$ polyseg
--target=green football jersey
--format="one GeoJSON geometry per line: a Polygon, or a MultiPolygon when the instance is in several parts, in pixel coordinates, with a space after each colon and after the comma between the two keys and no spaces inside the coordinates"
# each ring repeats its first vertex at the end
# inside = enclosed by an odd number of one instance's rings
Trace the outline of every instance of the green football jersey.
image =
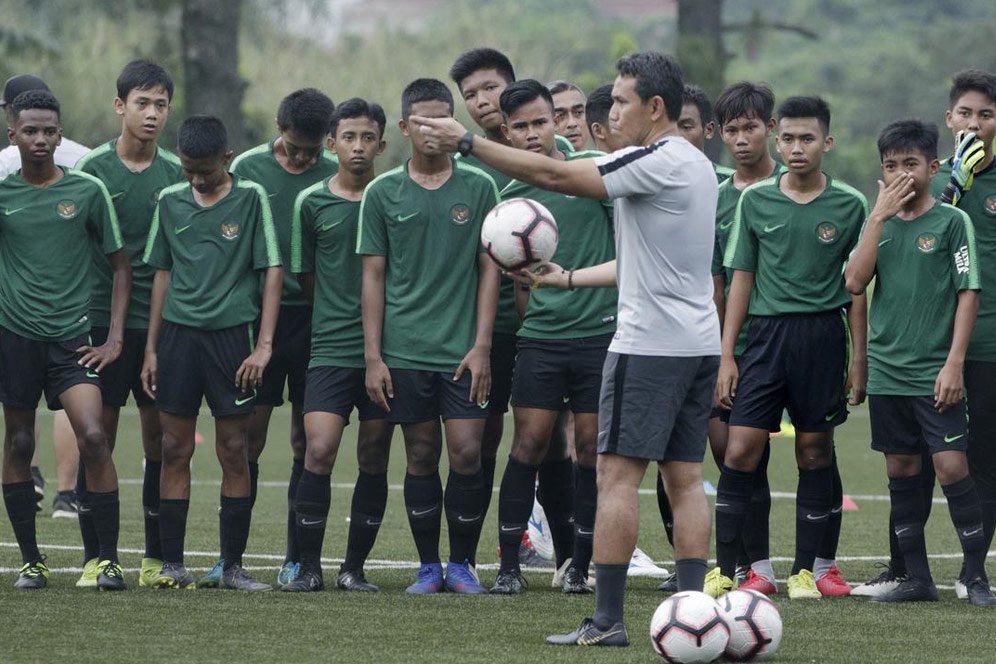
{"type": "Polygon", "coordinates": [[[361,205],[357,254],[386,256],[385,311],[383,330],[382,354],[388,367],[435,371],[454,371],[475,342],[478,277],[478,254],[483,251],[479,238],[483,219],[500,199],[493,179],[481,170],[454,160],[452,175],[440,188],[428,191],[409,177],[407,163],[381,175],[366,188],[361,205]]]}
{"type": "MultiPolygon", "coordinates": [[[[75,169],[91,174],[101,180],[109,191],[117,216],[126,251],[132,267],[132,288],[126,323],[128,329],[147,329],[151,292],[155,270],[144,263],[142,259],[158,197],[161,190],[183,180],[179,159],[175,154],[159,146],[155,159],[146,169],[138,173],[132,171],[122,162],[115,149],[116,138],[93,150],[76,163],[75,169]]],[[[104,254],[95,247],[93,254],[93,294],[90,312],[92,325],[108,327],[110,323],[113,276],[112,270],[104,254]]]]}
{"type": "Polygon", "coordinates": [[[226,196],[210,207],[203,207],[195,201],[189,183],[180,183],[162,191],[154,216],[144,257],[145,262],[156,269],[171,271],[171,277],[162,318],[173,323],[203,330],[217,330],[255,321],[259,317],[261,301],[258,270],[282,265],[266,191],[254,182],[233,175],[232,189],[226,196]]]}
{"type": "MultiPolygon", "coordinates": [[[[550,211],[557,223],[559,240],[556,251],[551,260],[557,264],[572,268],[580,268],[608,262],[615,258],[614,236],[612,223],[613,210],[611,201],[598,201],[540,189],[519,181],[514,181],[502,191],[502,199],[527,198],[540,203],[550,211]]],[[[539,289],[531,292],[524,320],[518,333],[520,337],[539,339],[571,339],[610,334],[615,331],[618,291],[614,288],[592,288],[572,291],[551,289],[539,289]]],[[[604,153],[594,151],[567,153],[567,160],[600,156],[604,153]]]]}
{"type": "Polygon", "coordinates": [[[361,309],[362,259],[355,251],[358,231],[360,202],[348,200],[334,194],[328,188],[329,178],[313,185],[299,194],[294,209],[291,248],[291,269],[294,274],[314,273],[314,294],[310,367],[329,366],[360,368],[365,366],[361,309]]]}
{"type": "Polygon", "coordinates": [[[868,394],[928,396],[933,394],[935,380],[950,351],[958,291],[980,288],[974,233],[971,221],[966,213],[952,206],[938,202],[933,208],[911,222],[893,216],[885,223],[879,243],[875,272],[875,286],[869,313],[868,366],[868,394]]]}
{"type": "Polygon", "coordinates": [[[735,172],[735,169],[723,165],[717,164],[714,167],[718,183],[722,183],[731,178],[735,172]]]}
{"type": "Polygon", "coordinates": [[[91,247],[96,246],[105,254],[115,253],[124,246],[116,215],[107,189],[99,179],[80,171],[64,170],[64,177],[43,189],[26,182],[18,170],[0,181],[0,326],[21,336],[42,341],[62,341],[87,333],[91,325],[89,316],[92,291],[91,266],[91,247]]]}
{"type": "MultiPolygon", "coordinates": [[[[996,272],[996,159],[986,169],[975,175],[973,186],[959,201],[958,207],[968,214],[974,226],[980,272],[989,280],[996,272]]],[[[986,287],[980,291],[980,305],[974,330],[967,353],[967,359],[977,361],[996,362],[996,287],[986,287]]],[[[932,192],[938,198],[949,180],[951,171],[950,160],[945,160],[932,181],[932,192]]]]}
{"type": "Polygon", "coordinates": [[[724,265],[729,268],[756,273],[748,314],[769,316],[830,311],[847,305],[851,299],[844,286],[843,268],[859,237],[861,228],[868,215],[867,201],[861,193],[849,186],[826,176],[826,188],[818,197],[806,204],[797,204],[780,191],[779,182],[783,173],[748,187],[741,195],[725,254],[724,265]]]}
{"type": "MultiPolygon", "coordinates": [[[[293,174],[285,170],[273,153],[274,140],[241,153],[232,163],[231,172],[261,185],[267,192],[281,256],[290,257],[292,216],[296,199],[299,193],[312,185],[336,174],[339,168],[337,155],[324,148],[315,163],[303,173],[293,174]]],[[[307,306],[308,302],[297,280],[290,271],[290,265],[285,263],[281,304],[287,306],[307,306]]]]}

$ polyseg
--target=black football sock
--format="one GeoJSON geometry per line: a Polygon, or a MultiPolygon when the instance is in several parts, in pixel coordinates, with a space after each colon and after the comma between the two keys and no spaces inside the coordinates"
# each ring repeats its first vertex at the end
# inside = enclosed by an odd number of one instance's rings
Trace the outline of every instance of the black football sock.
{"type": "Polygon", "coordinates": [[[143,505],[145,541],[145,558],[162,559],[162,552],[159,529],[159,514],[161,462],[146,458],[143,479],[142,501],[143,505]]]}
{"type": "Polygon", "coordinates": [[[250,480],[250,504],[253,508],[257,499],[259,475],[259,465],[258,461],[248,461],[248,468],[250,480]]]}
{"type": "Polygon", "coordinates": [[[496,464],[496,458],[481,458],[481,465],[482,483],[481,490],[480,503],[482,511],[482,515],[476,529],[471,547],[472,556],[469,560],[472,565],[476,565],[476,555],[481,537],[486,517],[492,501],[494,485],[494,479],[496,464]]]}
{"type": "Polygon", "coordinates": [[[597,580],[597,587],[595,595],[596,608],[592,618],[597,628],[605,630],[624,619],[624,610],[625,588],[629,564],[601,564],[595,563],[595,573],[597,580]]]}
{"type": "Polygon", "coordinates": [[[928,562],[924,532],[924,522],[922,492],[923,488],[922,478],[917,475],[909,477],[890,479],[889,484],[891,502],[890,517],[890,525],[904,561],[904,572],[910,576],[933,584],[928,562]]]}
{"type": "Polygon", "coordinates": [[[224,569],[227,570],[236,564],[240,566],[244,563],[242,559],[247,545],[250,529],[252,509],[252,497],[229,497],[222,495],[220,501],[221,506],[219,520],[219,525],[224,524],[222,528],[225,535],[225,541],[221,557],[225,560],[224,569]]]}
{"type": "Polygon", "coordinates": [[[20,550],[23,563],[29,563],[41,560],[41,556],[37,546],[36,529],[36,509],[37,499],[34,492],[34,484],[32,480],[2,485],[3,494],[6,510],[20,550]]]}
{"type": "Polygon", "coordinates": [[[183,564],[184,543],[187,517],[190,499],[161,499],[159,514],[160,538],[162,550],[162,561],[183,564]]]}
{"type": "Polygon", "coordinates": [[[117,550],[120,528],[120,512],[119,491],[116,489],[112,491],[99,493],[93,492],[88,493],[91,509],[91,514],[93,525],[99,541],[99,560],[117,562],[118,558],[117,550]]]}
{"type": "Polygon", "coordinates": [[[501,555],[501,572],[520,572],[519,549],[522,534],[526,531],[533,504],[538,466],[521,463],[509,455],[499,492],[498,514],[499,530],[498,537],[501,555]]]}
{"type": "Polygon", "coordinates": [[[546,461],[540,464],[538,471],[538,486],[537,497],[544,509],[554,546],[556,562],[558,570],[573,554],[574,542],[574,467],[571,458],[567,457],[562,459],[546,461]]]}
{"type": "Polygon", "coordinates": [[[673,526],[673,514],[663,481],[659,471],[656,478],[656,492],[658,508],[663,524],[668,542],[673,547],[674,543],[673,526]]]}
{"type": "Polygon", "coordinates": [[[832,505],[825,532],[817,548],[816,557],[828,561],[835,560],[837,552],[842,521],[842,512],[843,494],[842,483],[837,461],[836,451],[832,455],[832,462],[831,467],[832,505]]]}
{"type": "Polygon", "coordinates": [[[963,580],[967,583],[977,577],[987,578],[984,565],[987,552],[982,516],[981,506],[972,476],[967,476],[961,480],[948,485],[942,485],[942,489],[947,500],[950,514],[963,550],[965,567],[963,580]]]}
{"type": "Polygon", "coordinates": [[[895,532],[895,521],[890,511],[889,522],[889,542],[890,558],[889,567],[892,574],[898,577],[906,574],[906,564],[904,555],[895,532]]]}
{"type": "Polygon", "coordinates": [[[319,475],[302,468],[297,488],[295,518],[296,532],[295,536],[299,550],[299,562],[304,566],[309,566],[316,569],[320,567],[321,552],[326,531],[328,514],[330,509],[331,494],[330,475],[319,475]]]}
{"type": "Polygon", "coordinates": [[[100,545],[96,529],[93,522],[89,496],[87,489],[84,465],[82,459],[79,461],[76,488],[78,506],[78,519],[84,553],[84,562],[98,558],[100,545]]]}
{"type": "Polygon", "coordinates": [[[704,581],[708,568],[708,563],[705,559],[689,558],[676,560],[676,569],[678,588],[678,592],[690,590],[702,592],[704,585],[704,581]]]}
{"type": "Polygon", "coordinates": [[[450,551],[449,561],[457,563],[469,562],[475,553],[473,549],[480,523],[482,519],[481,497],[482,474],[480,470],[471,474],[461,474],[450,469],[444,495],[444,503],[449,533],[450,551]]]}
{"type": "Polygon", "coordinates": [[[575,506],[575,541],[572,561],[571,565],[577,569],[587,578],[592,554],[593,536],[597,502],[597,489],[596,468],[577,465],[576,469],[575,492],[574,502],[575,506]]]}
{"type": "Polygon", "coordinates": [[[716,549],[717,565],[724,576],[732,579],[735,574],[736,564],[741,545],[747,512],[750,506],[754,482],[754,473],[736,470],[723,465],[721,471],[717,489],[716,506],[716,549]]]}
{"type": "Polygon", "coordinates": [[[770,484],[768,478],[768,465],[770,457],[770,440],[766,445],[758,466],[753,475],[753,482],[749,507],[744,520],[745,524],[742,533],[742,554],[746,559],[747,564],[770,559],[769,546],[770,542],[769,527],[771,504],[770,484]]]}
{"type": "Polygon", "coordinates": [[[421,564],[431,564],[440,562],[438,550],[441,528],[441,520],[443,492],[440,478],[438,472],[427,476],[415,476],[407,473],[404,482],[404,499],[409,522],[421,564]]]}
{"type": "Polygon", "coordinates": [[[285,555],[285,562],[299,562],[300,556],[297,535],[297,523],[294,502],[297,495],[298,484],[304,469],[304,460],[295,458],[292,462],[292,468],[288,486],[287,499],[287,543],[285,555]]]}
{"type": "Polygon", "coordinates": [[[799,468],[797,500],[796,550],[791,574],[798,574],[802,569],[813,571],[817,548],[826,530],[832,507],[833,487],[833,472],[830,465],[824,468],[809,470],[799,468]]]}
{"type": "Polygon", "coordinates": [[[388,495],[388,482],[386,473],[370,474],[360,471],[355,486],[351,504],[350,521],[345,559],[339,571],[361,571],[375,543],[385,512],[388,495]]]}

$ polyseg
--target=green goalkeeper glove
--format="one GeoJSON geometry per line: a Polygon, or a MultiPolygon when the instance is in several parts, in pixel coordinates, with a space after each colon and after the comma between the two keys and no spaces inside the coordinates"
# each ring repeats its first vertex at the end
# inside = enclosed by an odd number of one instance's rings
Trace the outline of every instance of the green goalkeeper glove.
{"type": "Polygon", "coordinates": [[[952,170],[950,179],[941,196],[941,201],[957,205],[961,197],[970,190],[973,184],[975,172],[985,156],[985,147],[983,141],[977,138],[974,132],[967,133],[960,131],[956,136],[956,147],[952,163],[952,170]]]}

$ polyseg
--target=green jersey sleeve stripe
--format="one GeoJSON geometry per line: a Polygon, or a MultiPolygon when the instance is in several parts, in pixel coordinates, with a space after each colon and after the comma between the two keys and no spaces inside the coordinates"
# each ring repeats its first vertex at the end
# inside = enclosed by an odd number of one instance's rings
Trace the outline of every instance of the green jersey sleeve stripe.
{"type": "Polygon", "coordinates": [[[753,184],[744,189],[738,201],[730,234],[727,241],[726,251],[724,255],[724,267],[730,267],[734,261],[735,252],[739,239],[742,223],[742,208],[748,192],[766,186],[771,186],[777,182],[777,178],[773,176],[765,180],[753,184]]]}
{"type": "Polygon", "coordinates": [[[262,220],[268,260],[270,266],[279,266],[282,262],[271,210],[266,192],[261,185],[252,181],[239,178],[237,184],[238,188],[244,188],[253,190],[259,199],[262,215],[262,220]]]}
{"type": "Polygon", "coordinates": [[[169,162],[179,166],[181,163],[179,157],[174,153],[160,146],[157,149],[157,153],[159,157],[169,162]]]}
{"type": "Polygon", "coordinates": [[[109,216],[115,244],[120,250],[124,245],[116,210],[109,193],[104,183],[98,178],[84,171],[73,170],[67,171],[67,175],[78,176],[86,179],[97,185],[105,201],[109,216]]]}
{"type": "Polygon", "coordinates": [[[271,147],[269,142],[267,142],[247,150],[236,157],[233,161],[229,169],[234,172],[240,163],[246,159],[261,153],[265,153],[270,151],[271,147]]]}
{"type": "Polygon", "coordinates": [[[868,203],[866,197],[858,190],[848,184],[835,179],[831,179],[830,186],[843,192],[851,195],[858,199],[861,202],[866,218],[870,212],[868,203]]]}
{"type": "Polygon", "coordinates": [[[403,164],[386,172],[375,178],[368,184],[361,199],[357,234],[356,253],[359,253],[360,248],[363,236],[363,228],[365,215],[364,213],[368,195],[375,190],[375,185],[380,181],[388,177],[395,176],[404,171],[407,165],[403,164]]]}
{"type": "Polygon", "coordinates": [[[302,217],[302,210],[305,200],[311,195],[327,186],[326,180],[323,180],[305,189],[298,194],[295,201],[292,215],[291,258],[290,262],[291,272],[297,273],[301,271],[302,261],[302,244],[303,240],[302,217]]]}
{"type": "Polygon", "coordinates": [[[146,263],[150,260],[155,242],[158,235],[160,220],[159,216],[161,204],[164,198],[169,194],[189,187],[189,183],[185,182],[180,182],[165,188],[160,192],[159,201],[156,205],[142,261],[146,263]]]}
{"type": "Polygon", "coordinates": [[[977,256],[975,234],[974,226],[970,216],[964,211],[956,207],[946,203],[941,203],[946,207],[958,212],[963,222],[965,234],[967,242],[969,270],[968,285],[968,290],[977,290],[981,289],[981,283],[977,256]]]}
{"type": "Polygon", "coordinates": [[[81,157],[74,166],[74,170],[81,170],[91,161],[109,152],[113,147],[113,142],[110,141],[97,147],[81,157]]]}

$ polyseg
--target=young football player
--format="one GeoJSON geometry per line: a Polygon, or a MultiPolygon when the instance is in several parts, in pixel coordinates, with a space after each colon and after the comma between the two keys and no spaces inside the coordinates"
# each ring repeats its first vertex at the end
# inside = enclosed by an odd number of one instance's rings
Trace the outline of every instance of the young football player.
{"type": "Polygon", "coordinates": [[[968,424],[964,394],[964,362],[978,308],[979,276],[972,223],[966,213],[931,196],[931,177],[938,172],[936,125],[906,119],[888,125],[877,139],[883,177],[879,184],[879,196],[845,272],[847,288],[853,294],[862,294],[874,277],[876,284],[869,317],[868,363],[869,367],[868,393],[873,448],[885,454],[891,501],[891,521],[905,564],[905,578],[893,589],[872,599],[877,602],[937,601],[938,597],[929,568],[925,541],[924,484],[920,476],[923,447],[928,449],[964,554],[963,579],[971,605],[996,606],[985,572],[986,543],[981,505],[966,457],[968,424]],[[917,316],[909,316],[910,302],[917,302],[917,316]]]}
{"type": "MultiPolygon", "coordinates": [[[[274,351],[258,391],[255,411],[250,415],[248,427],[249,465],[252,504],[255,504],[259,472],[258,460],[265,446],[272,409],[283,404],[285,384],[291,407],[290,439],[292,454],[292,465],[288,487],[287,540],[284,562],[278,574],[277,585],[282,586],[295,578],[300,568],[293,503],[304,464],[305,440],[302,407],[309,356],[312,309],[295,277],[290,273],[291,220],[295,199],[301,191],[335,174],[339,168],[336,158],[324,148],[334,105],[326,95],[314,88],[304,88],[287,95],[279,105],[276,119],[277,137],[239,155],[232,163],[231,173],[261,185],[266,190],[281,253],[285,263],[281,305],[274,340],[274,351]]],[[[211,571],[197,582],[200,587],[216,587],[220,582],[225,561],[219,560],[211,571]]]]}
{"type": "Polygon", "coordinates": [[[193,587],[194,578],[184,565],[184,543],[190,492],[190,463],[195,447],[196,422],[202,399],[206,399],[215,420],[216,450],[222,470],[220,525],[224,566],[220,587],[252,591],[269,590],[271,586],[253,580],[241,565],[251,522],[251,482],[247,461],[247,428],[264,370],[271,355],[283,274],[277,239],[265,190],[259,185],[227,172],[232,154],[228,147],[226,129],[219,119],[209,116],[190,116],[178,130],[178,149],[185,181],[161,191],[143,260],[156,269],[150,301],[149,325],[142,376],[144,390],[157,401],[163,435],[159,520],[163,566],[152,585],[166,589],[193,587]],[[260,271],[266,272],[260,305],[260,271]],[[260,319],[259,336],[253,333],[256,319],[260,319]]]}
{"type": "Polygon", "coordinates": [[[547,87],[553,97],[554,103],[555,132],[568,140],[575,151],[579,151],[587,149],[589,139],[588,126],[585,120],[585,110],[586,98],[584,92],[576,85],[566,80],[558,80],[549,83],[547,87]]]}
{"type": "MultiPolygon", "coordinates": [[[[567,593],[591,592],[587,582],[597,495],[595,482],[598,394],[605,355],[615,329],[616,289],[595,289],[578,293],[538,292],[528,296],[528,289],[519,292],[528,300],[519,339],[512,398],[515,426],[512,448],[503,477],[499,499],[499,538],[502,565],[491,593],[514,594],[522,591],[517,545],[527,527],[539,464],[546,458],[552,434],[566,401],[574,414],[577,471],[573,502],[568,495],[544,496],[544,508],[550,513],[570,513],[570,502],[574,508],[574,541],[570,551],[570,531],[555,538],[557,568],[564,567],[562,586],[567,593]]],[[[504,198],[528,198],[544,205],[558,222],[559,243],[553,260],[580,267],[600,264],[614,259],[611,204],[543,190],[515,180],[501,192],[504,198]]],[[[500,104],[505,120],[503,131],[513,147],[564,160],[593,157],[599,153],[575,151],[565,155],[555,145],[553,98],[540,82],[529,79],[509,85],[501,95],[500,104]]]]}
{"type": "MultiPolygon", "coordinates": [[[[712,105],[708,97],[700,87],[686,83],[684,90],[682,111],[678,124],[679,132],[691,143],[704,152],[706,141],[711,140],[714,134],[716,126],[712,105]]],[[[715,168],[717,179],[720,183],[729,178],[735,170],[716,163],[715,168]]]]}
{"type": "Polygon", "coordinates": [[[491,338],[498,297],[499,271],[480,246],[480,230],[485,216],[499,200],[494,180],[481,170],[455,160],[408,122],[411,115],[452,118],[453,97],[444,84],[434,79],[416,79],[402,93],[401,131],[412,143],[412,159],[372,181],[363,194],[357,252],[363,256],[363,318],[367,390],[373,400],[388,410],[387,421],[402,425],[408,460],[404,491],[406,508],[422,567],[408,593],[421,594],[448,591],[477,594],[485,592],[470,566],[483,518],[481,455],[481,441],[488,413],[491,338]],[[445,579],[438,551],[442,511],[446,511],[451,549],[445,579]],[[444,496],[438,470],[444,428],[450,469],[444,496]]]}
{"type": "Polygon", "coordinates": [[[741,194],[723,265],[734,270],[726,304],[723,329],[723,355],[716,390],[719,405],[731,408],[728,438],[716,504],[717,567],[708,576],[705,591],[715,597],[733,588],[733,578],[758,468],[768,443],[769,432],[779,426],[782,412],[786,408],[796,428],[795,449],[799,472],[796,527],[796,556],[788,582],[790,599],[822,597],[813,572],[824,543],[834,542],[832,517],[839,492],[835,479],[832,430],[847,418],[848,389],[852,389],[851,405],[863,401],[866,378],[866,303],[863,295],[850,296],[845,289],[841,270],[857,240],[868,206],[861,193],[821,172],[822,157],[832,148],[829,106],[819,97],[792,97],[780,105],[776,145],[787,167],[786,172],[752,185],[741,194]],[[736,360],[736,345],[748,313],[751,319],[743,354],[736,360]],[[848,370],[848,326],[851,339],[851,362],[848,370]]]}
{"type": "Polygon", "coordinates": [[[300,575],[281,589],[288,592],[318,591],[325,588],[320,559],[331,500],[330,477],[345,427],[354,408],[360,421],[357,454],[360,468],[352,499],[346,557],[335,583],[340,589],[372,593],[378,588],[366,580],[362,568],[377,536],[388,498],[387,465],[393,428],[384,420],[385,411],[371,401],[365,390],[361,304],[362,260],[355,252],[362,194],[375,175],[374,160],[384,149],[385,112],[379,105],[355,98],[340,104],[333,115],[328,143],[341,165],[339,173],[301,192],[295,205],[292,225],[291,264],[313,306],[311,353],[303,408],[307,440],[305,463],[295,500],[297,536],[301,559],[300,575]]]}
{"type": "Polygon", "coordinates": [[[49,573],[37,546],[35,526],[35,493],[30,468],[35,442],[35,414],[43,391],[50,409],[64,408],[75,433],[89,491],[83,496],[82,511],[91,516],[97,542],[97,587],[106,591],[126,588],[117,553],[120,508],[117,477],[102,419],[100,372],[120,355],[131,286],[131,270],[107,187],[91,175],[57,166],[53,156],[61,138],[60,105],[49,91],[33,90],[19,94],[12,102],[8,138],[21,154],[21,169],[0,181],[0,318],[0,401],[3,405],[6,430],[3,465],[3,498],[24,563],[14,587],[28,589],[45,587],[49,573]],[[113,279],[107,340],[97,347],[90,342],[91,245],[108,257],[113,279]]]}
{"type": "MultiPolygon", "coordinates": [[[[111,450],[115,446],[121,409],[132,394],[138,407],[144,460],[142,504],[144,518],[145,550],[139,577],[139,587],[148,587],[162,567],[158,514],[161,464],[162,432],[154,402],[142,389],[141,372],[148,332],[150,298],[155,270],[141,261],[160,191],[182,180],[180,164],[176,155],[157,144],[168,117],[174,87],[172,78],[164,68],[150,60],[136,60],[125,66],[117,80],[114,110],[121,117],[122,127],[120,135],[95,149],[78,162],[77,169],[101,180],[110,193],[132,270],[132,288],[120,357],[102,372],[100,382],[104,410],[103,419],[111,450]]],[[[90,312],[92,340],[99,345],[108,339],[112,310],[113,269],[105,257],[95,250],[93,290],[90,312]]],[[[97,578],[98,543],[92,517],[85,512],[78,515],[84,546],[84,569],[77,586],[94,586],[97,578]]],[[[76,485],[78,495],[85,496],[86,484],[82,466],[76,485]]]]}

